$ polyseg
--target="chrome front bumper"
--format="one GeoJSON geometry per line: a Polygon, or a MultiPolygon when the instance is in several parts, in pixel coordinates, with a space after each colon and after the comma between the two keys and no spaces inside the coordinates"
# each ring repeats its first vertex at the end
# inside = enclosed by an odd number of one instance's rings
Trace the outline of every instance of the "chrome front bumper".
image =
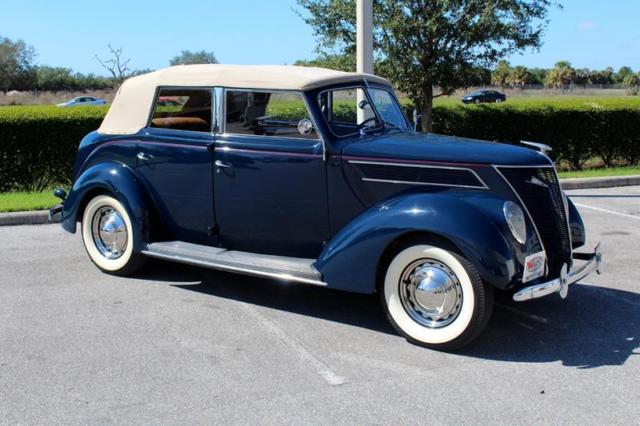
{"type": "Polygon", "coordinates": [[[586,262],[578,267],[573,267],[567,272],[567,264],[563,265],[560,277],[547,282],[523,288],[514,294],[513,299],[518,302],[530,300],[546,296],[553,293],[560,293],[561,298],[566,298],[569,285],[579,281],[594,271],[600,272],[599,270],[602,263],[602,251],[599,243],[595,248],[593,253],[586,254],[574,253],[573,258],[577,260],[582,260],[586,262]]]}

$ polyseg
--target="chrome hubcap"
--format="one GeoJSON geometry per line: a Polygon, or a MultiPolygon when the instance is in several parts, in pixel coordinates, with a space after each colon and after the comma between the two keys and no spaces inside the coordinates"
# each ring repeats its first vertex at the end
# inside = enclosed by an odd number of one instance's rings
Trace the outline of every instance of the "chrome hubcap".
{"type": "Polygon", "coordinates": [[[114,259],[119,258],[123,254],[127,247],[128,235],[124,220],[118,211],[111,207],[105,206],[97,210],[92,219],[92,233],[95,245],[101,255],[109,259],[114,259]]]}
{"type": "Polygon", "coordinates": [[[401,302],[406,312],[418,323],[429,328],[438,328],[446,326],[455,320],[459,314],[462,306],[462,288],[458,279],[451,269],[442,263],[432,259],[421,259],[412,263],[404,270],[399,283],[401,302]]]}

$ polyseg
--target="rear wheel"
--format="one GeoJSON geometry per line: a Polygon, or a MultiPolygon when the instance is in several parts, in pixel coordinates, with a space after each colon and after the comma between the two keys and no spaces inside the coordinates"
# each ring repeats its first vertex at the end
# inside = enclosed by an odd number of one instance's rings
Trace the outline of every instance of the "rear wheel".
{"type": "Polygon", "coordinates": [[[105,272],[120,275],[130,274],[138,270],[143,264],[145,259],[143,255],[134,251],[134,237],[132,224],[129,214],[121,203],[113,197],[106,195],[99,195],[90,200],[83,213],[82,226],[82,235],[85,248],[90,258],[96,266],[105,272]]]}
{"type": "Polygon", "coordinates": [[[411,342],[434,349],[449,350],[460,348],[475,339],[485,327],[491,315],[493,303],[493,288],[483,282],[475,268],[469,261],[455,253],[435,246],[420,244],[413,244],[403,248],[393,257],[387,268],[381,291],[382,304],[391,323],[398,332],[411,342]]]}

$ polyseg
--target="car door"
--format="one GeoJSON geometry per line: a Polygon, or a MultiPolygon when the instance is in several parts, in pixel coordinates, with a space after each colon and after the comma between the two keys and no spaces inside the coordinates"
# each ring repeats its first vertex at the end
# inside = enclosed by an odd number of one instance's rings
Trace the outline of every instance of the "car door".
{"type": "Polygon", "coordinates": [[[323,153],[323,143],[312,126],[302,94],[298,92],[245,90],[227,89],[222,96],[225,104],[222,133],[216,136],[214,154],[214,190],[217,231],[222,246],[229,249],[297,257],[316,257],[329,237],[326,185],[326,171],[323,153]]]}
{"type": "Polygon", "coordinates": [[[167,231],[165,238],[210,245],[216,244],[214,232],[215,224],[212,190],[213,186],[211,146],[213,142],[212,127],[212,94],[209,88],[159,88],[153,112],[148,127],[142,132],[137,147],[137,167],[138,175],[156,207],[163,229],[167,231]]]}

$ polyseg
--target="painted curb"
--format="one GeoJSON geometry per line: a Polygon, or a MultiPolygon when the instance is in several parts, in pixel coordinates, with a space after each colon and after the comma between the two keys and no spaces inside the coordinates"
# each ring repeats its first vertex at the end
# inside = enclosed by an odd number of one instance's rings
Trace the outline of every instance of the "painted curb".
{"type": "MultiPolygon", "coordinates": [[[[565,190],[600,188],[640,185],[640,175],[613,177],[591,178],[583,178],[561,179],[561,187],[565,190]]],[[[59,220],[49,222],[47,209],[39,211],[23,212],[0,213],[0,226],[31,225],[45,224],[59,222],[59,220]]]]}
{"type": "Polygon", "coordinates": [[[564,190],[582,189],[603,188],[640,185],[640,175],[633,175],[631,176],[608,177],[592,178],[583,178],[561,179],[561,185],[564,190]]]}
{"type": "Polygon", "coordinates": [[[40,211],[14,212],[8,213],[0,213],[0,226],[25,225],[33,225],[46,224],[50,223],[48,217],[48,210],[42,210],[40,211]]]}

